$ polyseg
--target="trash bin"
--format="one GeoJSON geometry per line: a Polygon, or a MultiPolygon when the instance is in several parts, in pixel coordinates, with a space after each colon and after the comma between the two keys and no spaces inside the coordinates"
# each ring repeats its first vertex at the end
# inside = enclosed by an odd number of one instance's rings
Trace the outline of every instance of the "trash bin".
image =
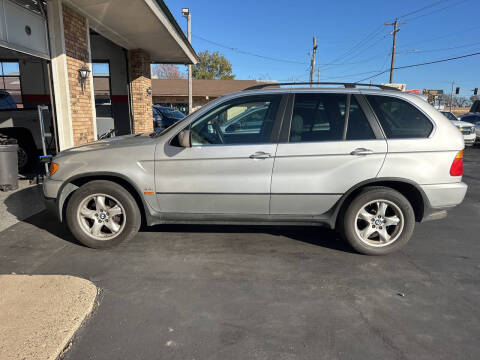
{"type": "Polygon", "coordinates": [[[0,136],[0,190],[5,191],[18,189],[18,155],[17,153],[18,149],[17,140],[8,138],[4,136],[0,136]]]}

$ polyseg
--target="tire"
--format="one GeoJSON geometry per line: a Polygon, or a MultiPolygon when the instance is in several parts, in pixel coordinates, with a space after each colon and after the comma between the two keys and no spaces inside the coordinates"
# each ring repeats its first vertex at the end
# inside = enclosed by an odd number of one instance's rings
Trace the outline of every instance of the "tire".
{"type": "Polygon", "coordinates": [[[34,170],[36,163],[37,159],[36,152],[36,147],[31,144],[24,142],[18,141],[18,168],[19,172],[23,173],[28,172],[34,170]]]}
{"type": "Polygon", "coordinates": [[[76,239],[83,244],[89,247],[99,249],[104,249],[112,247],[124,241],[128,241],[134,237],[138,231],[141,225],[141,216],[139,208],[134,198],[125,188],[114,182],[103,180],[95,180],[85,184],[75,191],[67,205],[66,214],[67,225],[76,239]]]}
{"type": "Polygon", "coordinates": [[[402,194],[397,191],[387,187],[367,187],[360,192],[346,208],[340,221],[341,233],[344,238],[354,249],[360,253],[368,255],[384,255],[395,251],[403,247],[409,240],[412,236],[415,224],[415,216],[414,211],[410,203],[402,194]]]}

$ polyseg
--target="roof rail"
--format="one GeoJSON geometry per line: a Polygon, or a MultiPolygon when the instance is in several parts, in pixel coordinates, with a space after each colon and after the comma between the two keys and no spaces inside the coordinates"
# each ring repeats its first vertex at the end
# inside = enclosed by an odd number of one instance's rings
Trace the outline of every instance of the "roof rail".
{"type": "Polygon", "coordinates": [[[300,85],[340,85],[346,88],[356,88],[356,86],[361,86],[374,87],[379,88],[385,90],[394,90],[401,91],[401,90],[387,85],[375,84],[350,83],[336,82],[286,82],[282,83],[274,82],[268,82],[252,86],[243,90],[251,90],[260,89],[271,86],[278,86],[289,85],[293,86],[300,85]]]}

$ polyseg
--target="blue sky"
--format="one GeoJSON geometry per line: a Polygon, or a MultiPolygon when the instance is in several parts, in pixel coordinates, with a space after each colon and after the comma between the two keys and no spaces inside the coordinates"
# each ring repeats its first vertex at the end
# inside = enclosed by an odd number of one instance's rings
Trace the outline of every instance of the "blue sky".
{"type": "MultiPolygon", "coordinates": [[[[195,0],[164,0],[182,28],[186,31],[186,19],[181,16],[181,7],[189,7],[192,15],[192,44],[197,52],[208,50],[222,52],[231,63],[237,79],[255,79],[308,81],[309,63],[313,35],[317,36],[317,64],[320,64],[320,81],[358,81],[389,67],[392,42],[391,28],[383,24],[403,15],[407,15],[399,20],[408,22],[398,32],[396,66],[407,65],[458,56],[480,51],[480,0],[407,0],[399,1],[373,0],[353,1],[285,0],[269,1],[265,0],[219,1],[195,0]],[[249,55],[241,52],[246,52],[291,62],[277,61],[249,55]]],[[[414,89],[432,88],[449,90],[453,79],[463,95],[471,95],[473,87],[480,87],[480,55],[464,59],[420,67],[395,71],[394,82],[407,84],[407,88],[414,89]]],[[[388,82],[388,72],[373,79],[374,83],[388,82]]]]}

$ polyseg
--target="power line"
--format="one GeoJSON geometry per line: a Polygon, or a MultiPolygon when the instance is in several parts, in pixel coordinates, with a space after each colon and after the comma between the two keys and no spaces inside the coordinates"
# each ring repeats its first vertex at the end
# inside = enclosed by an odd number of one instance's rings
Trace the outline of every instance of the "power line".
{"type": "Polygon", "coordinates": [[[434,38],[426,39],[424,40],[411,42],[404,45],[399,48],[402,48],[409,47],[412,45],[429,42],[437,40],[442,39],[456,35],[462,33],[472,30],[480,28],[480,26],[474,26],[469,28],[455,32],[447,34],[442,35],[434,38]]]}
{"type": "MultiPolygon", "coordinates": [[[[432,64],[445,62],[464,58],[480,55],[480,52],[476,52],[474,53],[468,54],[460,56],[449,58],[432,61],[421,63],[402,66],[396,67],[393,69],[397,70],[415,67],[423,66],[432,64]]],[[[357,81],[357,83],[360,82],[371,79],[390,71],[390,69],[388,69],[380,72],[375,75],[357,81]]]]}
{"type": "Polygon", "coordinates": [[[252,56],[269,60],[274,61],[287,63],[296,64],[309,65],[309,63],[308,62],[304,62],[292,60],[276,58],[262,55],[247,51],[242,50],[238,48],[236,48],[207,39],[197,35],[192,35],[192,36],[201,40],[215,45],[224,48],[228,49],[232,51],[246,55],[252,56]]]}
{"type": "MultiPolygon", "coordinates": [[[[367,74],[376,73],[380,70],[372,70],[374,71],[370,71],[358,73],[345,75],[336,76],[332,76],[328,77],[325,79],[324,80],[338,79],[343,78],[350,77],[367,74]]],[[[388,60],[388,57],[387,58],[388,60]]]]}
{"type": "Polygon", "coordinates": [[[413,21],[420,18],[431,15],[435,13],[439,12],[451,7],[459,5],[465,2],[470,1],[468,0],[462,0],[450,5],[449,5],[425,14],[422,14],[412,18],[407,18],[408,21],[413,21]]]}
{"type": "Polygon", "coordinates": [[[474,43],[466,44],[453,47],[451,47],[435,49],[419,50],[410,53],[418,53],[433,52],[449,50],[457,49],[462,48],[469,47],[480,44],[480,42],[476,42],[474,43]]]}
{"type": "Polygon", "coordinates": [[[345,52],[338,56],[333,60],[328,63],[335,63],[342,58],[343,58],[356,51],[371,40],[372,39],[376,37],[382,30],[384,25],[380,25],[380,26],[370,33],[364,38],[358,42],[351,48],[345,52]]]}
{"type": "Polygon", "coordinates": [[[440,1],[435,1],[435,2],[425,6],[421,8],[402,15],[397,18],[400,19],[401,19],[417,13],[429,8],[433,7],[441,3],[443,3],[451,0],[438,0],[440,1]]]}

